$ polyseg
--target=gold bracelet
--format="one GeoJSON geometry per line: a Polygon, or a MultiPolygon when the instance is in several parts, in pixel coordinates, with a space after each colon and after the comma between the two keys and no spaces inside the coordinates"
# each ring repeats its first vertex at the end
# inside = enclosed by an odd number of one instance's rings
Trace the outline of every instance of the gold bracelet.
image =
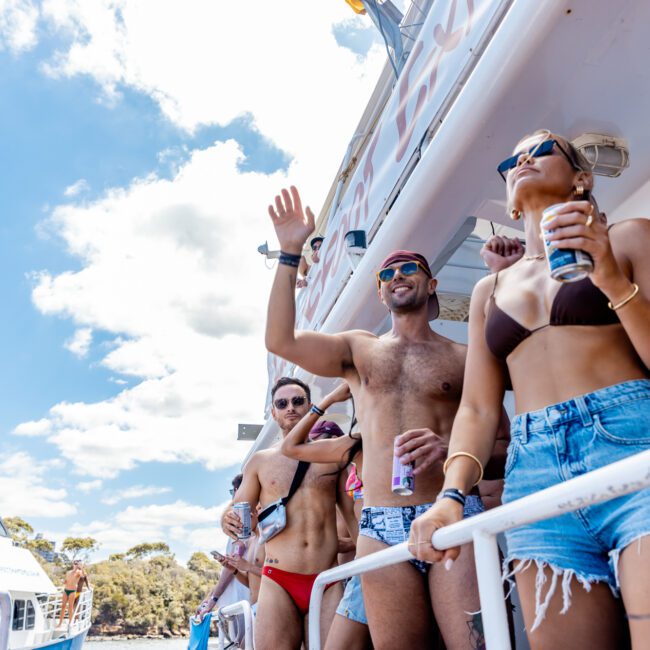
{"type": "Polygon", "coordinates": [[[478,465],[479,469],[479,476],[478,480],[474,483],[474,487],[479,484],[483,478],[484,471],[483,466],[478,458],[472,454],[467,452],[460,451],[454,453],[448,457],[443,466],[443,475],[446,475],[448,467],[452,460],[458,457],[467,457],[474,461],[478,465]]]}
{"type": "Polygon", "coordinates": [[[639,287],[637,283],[633,283],[633,289],[630,295],[617,304],[612,306],[612,302],[608,302],[608,307],[612,310],[616,311],[625,305],[635,297],[639,291],[639,287]]]}

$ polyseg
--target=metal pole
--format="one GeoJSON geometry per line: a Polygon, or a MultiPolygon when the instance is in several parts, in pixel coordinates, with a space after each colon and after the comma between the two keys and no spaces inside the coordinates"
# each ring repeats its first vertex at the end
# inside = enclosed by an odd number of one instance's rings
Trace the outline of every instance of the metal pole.
{"type": "MultiPolygon", "coordinates": [[[[243,614],[244,618],[245,627],[244,646],[244,650],[254,650],[254,640],[253,617],[250,602],[243,600],[222,608],[218,612],[218,620],[220,625],[225,617],[243,614]]],[[[221,637],[221,629],[220,631],[220,639],[221,637]]],[[[219,650],[222,650],[221,645],[219,650]]]]}
{"type": "Polygon", "coordinates": [[[217,619],[218,641],[218,650],[224,650],[225,646],[225,626],[223,621],[221,617],[217,614],[217,619]]]}
{"type": "Polygon", "coordinates": [[[314,583],[310,600],[309,615],[309,650],[320,650],[320,610],[324,591],[326,586],[334,582],[375,569],[381,568],[409,560],[414,556],[408,551],[407,541],[397,545],[325,571],[319,574],[314,583]]]}
{"type": "Polygon", "coordinates": [[[646,488],[650,486],[650,449],[588,473],[550,487],[489,511],[435,531],[433,541],[435,548],[443,550],[472,541],[473,531],[477,529],[495,534],[526,524],[554,517],[646,488]]]}
{"type": "Polygon", "coordinates": [[[487,534],[478,530],[473,533],[474,552],[481,607],[481,616],[487,650],[511,650],[510,638],[505,601],[500,569],[500,560],[499,551],[495,535],[487,534]]]}

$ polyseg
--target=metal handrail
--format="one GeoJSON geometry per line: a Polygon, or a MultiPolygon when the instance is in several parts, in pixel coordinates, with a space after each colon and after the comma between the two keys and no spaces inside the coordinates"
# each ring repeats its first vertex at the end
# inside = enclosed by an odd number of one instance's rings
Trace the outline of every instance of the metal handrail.
{"type": "Polygon", "coordinates": [[[217,609],[217,624],[219,633],[218,650],[224,650],[225,646],[224,641],[227,635],[227,629],[226,618],[232,617],[238,615],[243,614],[244,618],[244,650],[254,650],[254,627],[252,611],[250,603],[246,600],[242,600],[233,604],[217,609]]]}
{"type": "MultiPolygon", "coordinates": [[[[473,542],[486,645],[490,649],[507,650],[511,647],[501,575],[499,555],[496,539],[496,534],[519,526],[554,517],[628,494],[650,486],[650,450],[648,450],[481,514],[437,530],[432,537],[432,545],[441,550],[473,542]]],[[[315,582],[311,596],[309,614],[309,650],[320,650],[320,612],[324,590],[328,584],[369,571],[412,559],[406,542],[320,573],[315,582]]]]}

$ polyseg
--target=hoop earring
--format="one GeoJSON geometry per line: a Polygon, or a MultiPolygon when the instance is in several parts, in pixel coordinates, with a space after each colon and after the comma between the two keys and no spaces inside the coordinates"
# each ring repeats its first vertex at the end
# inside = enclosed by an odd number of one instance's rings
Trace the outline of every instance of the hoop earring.
{"type": "Polygon", "coordinates": [[[574,192],[575,196],[579,199],[583,197],[584,193],[584,188],[582,184],[579,184],[575,187],[574,192]]]}
{"type": "Polygon", "coordinates": [[[514,208],[510,211],[510,218],[514,221],[518,221],[521,217],[521,213],[518,209],[514,208]]]}

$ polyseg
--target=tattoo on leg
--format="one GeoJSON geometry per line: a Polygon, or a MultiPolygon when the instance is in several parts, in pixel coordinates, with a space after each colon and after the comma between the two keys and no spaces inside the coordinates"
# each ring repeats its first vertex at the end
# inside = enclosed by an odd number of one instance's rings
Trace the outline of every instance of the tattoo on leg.
{"type": "Polygon", "coordinates": [[[470,647],[474,650],[484,650],[486,649],[482,619],[480,613],[475,613],[467,623],[469,631],[469,637],[470,647]]]}

